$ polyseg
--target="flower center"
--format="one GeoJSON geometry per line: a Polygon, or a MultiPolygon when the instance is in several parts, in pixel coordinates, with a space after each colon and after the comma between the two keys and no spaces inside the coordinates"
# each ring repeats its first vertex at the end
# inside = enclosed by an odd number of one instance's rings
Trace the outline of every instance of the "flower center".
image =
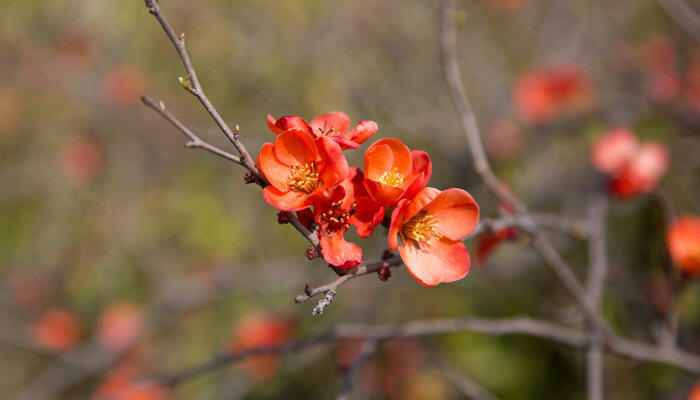
{"type": "Polygon", "coordinates": [[[317,136],[340,136],[340,131],[335,131],[333,126],[328,126],[326,122],[324,122],[324,126],[323,127],[319,127],[318,130],[317,136]]]}
{"type": "Polygon", "coordinates": [[[289,185],[291,191],[298,192],[303,192],[310,195],[321,183],[315,164],[314,162],[304,164],[298,163],[291,167],[291,171],[289,177],[289,185]]]}
{"type": "Polygon", "coordinates": [[[398,188],[402,185],[404,180],[404,176],[398,172],[398,168],[394,167],[390,172],[384,172],[381,176],[379,180],[382,183],[393,187],[398,188]]]}
{"type": "Polygon", "coordinates": [[[335,231],[343,229],[349,229],[348,221],[350,217],[350,212],[342,208],[342,201],[331,203],[329,208],[325,213],[321,214],[321,224],[325,231],[335,231]]]}
{"type": "Polygon", "coordinates": [[[438,239],[442,238],[442,236],[438,231],[439,221],[430,215],[424,215],[422,216],[415,216],[403,225],[402,234],[404,238],[410,239],[417,243],[426,242],[433,238],[438,239]]]}

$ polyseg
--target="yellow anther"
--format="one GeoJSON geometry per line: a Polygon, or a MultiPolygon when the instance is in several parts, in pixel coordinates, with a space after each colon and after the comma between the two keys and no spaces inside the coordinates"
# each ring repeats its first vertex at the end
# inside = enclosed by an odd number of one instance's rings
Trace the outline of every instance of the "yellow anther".
{"type": "Polygon", "coordinates": [[[403,225],[402,233],[402,237],[412,240],[417,243],[426,242],[433,238],[438,239],[442,238],[442,236],[438,231],[439,221],[430,215],[424,215],[422,216],[415,216],[403,225]]]}
{"type": "Polygon", "coordinates": [[[320,186],[321,182],[319,179],[319,175],[316,169],[315,163],[307,164],[298,163],[292,166],[289,178],[289,186],[292,191],[301,192],[308,194],[312,193],[316,188],[320,186]]]}
{"type": "Polygon", "coordinates": [[[397,188],[403,184],[404,176],[398,172],[398,168],[394,167],[390,172],[384,172],[381,176],[379,180],[381,183],[397,188]]]}

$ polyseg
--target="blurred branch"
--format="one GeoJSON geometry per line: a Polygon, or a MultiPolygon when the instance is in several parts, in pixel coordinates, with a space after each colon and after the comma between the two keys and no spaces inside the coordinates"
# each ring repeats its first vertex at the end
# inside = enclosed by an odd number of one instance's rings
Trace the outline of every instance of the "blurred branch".
{"type": "Polygon", "coordinates": [[[662,9],[668,14],[670,18],[674,20],[678,26],[692,38],[700,43],[700,18],[693,8],[687,4],[686,4],[684,0],[657,0],[662,9]]]}
{"type": "MultiPolygon", "coordinates": [[[[608,196],[604,193],[596,193],[592,199],[589,214],[589,237],[588,244],[589,268],[586,292],[595,310],[600,309],[600,301],[609,266],[607,258],[605,224],[608,206],[608,196]]],[[[603,354],[604,354],[602,333],[595,325],[589,324],[588,329],[591,340],[586,354],[587,366],[587,394],[589,400],[602,400],[604,396],[604,377],[603,354]]]]}
{"type": "Polygon", "coordinates": [[[314,287],[307,283],[303,294],[296,295],[295,303],[301,303],[306,301],[311,298],[320,294],[324,295],[313,310],[312,315],[322,314],[326,306],[330,305],[334,298],[337,289],[344,284],[352,279],[375,272],[379,272],[383,268],[389,268],[401,265],[402,261],[401,257],[397,255],[383,261],[370,264],[365,264],[359,265],[350,269],[343,275],[332,282],[322,286],[314,287]]]}
{"type": "Polygon", "coordinates": [[[236,156],[214,146],[204,141],[176,118],[165,106],[162,102],[158,103],[148,96],[142,96],[141,99],[144,104],[157,112],[184,134],[189,140],[185,146],[189,148],[202,149],[228,160],[238,164],[243,165],[241,161],[240,157],[236,156]]]}
{"type": "Polygon", "coordinates": [[[504,228],[513,227],[525,228],[530,227],[532,223],[541,228],[548,228],[556,230],[576,236],[584,237],[588,235],[588,227],[585,222],[572,218],[551,214],[529,214],[525,216],[519,215],[510,216],[510,215],[490,219],[486,218],[482,218],[472,235],[483,233],[485,231],[497,231],[504,228]]]}
{"type": "MultiPolygon", "coordinates": [[[[272,346],[257,347],[233,353],[219,355],[205,363],[171,376],[160,377],[159,381],[169,386],[175,386],[206,373],[214,371],[227,365],[260,355],[298,351],[316,345],[333,343],[338,340],[348,338],[363,338],[375,342],[398,337],[417,337],[469,332],[480,333],[493,336],[506,335],[524,335],[541,338],[579,349],[586,349],[589,345],[588,335],[578,329],[526,317],[498,319],[490,319],[471,317],[456,319],[445,319],[423,320],[395,324],[381,325],[341,324],[322,334],[309,338],[272,346]]],[[[658,346],[610,335],[605,340],[604,350],[636,361],[663,363],[680,368],[695,374],[700,374],[700,357],[677,349],[658,346]]]]}
{"type": "Polygon", "coordinates": [[[353,382],[360,368],[364,363],[375,351],[377,346],[377,341],[371,340],[367,342],[365,347],[359,356],[347,369],[345,379],[339,395],[335,398],[338,400],[347,400],[352,389],[353,382]]]}
{"type": "Polygon", "coordinates": [[[445,0],[442,7],[441,30],[440,40],[442,49],[444,73],[446,84],[460,119],[464,133],[468,143],[468,149],[474,161],[474,169],[488,188],[495,193],[500,200],[511,205],[520,216],[526,218],[523,228],[532,238],[532,245],[547,262],[553,271],[578,303],[588,319],[603,328],[607,324],[600,317],[588,299],[584,289],[572,269],[537,228],[534,222],[527,218],[527,207],[502,184],[496,176],[491,168],[485,153],[480,133],[472,107],[466,94],[457,60],[456,39],[457,34],[454,15],[455,9],[454,0],[445,0]]]}
{"type": "Polygon", "coordinates": [[[468,398],[474,400],[497,400],[499,399],[461,371],[454,365],[438,355],[433,354],[430,358],[433,363],[437,367],[447,380],[451,382],[458,391],[468,398]]]}

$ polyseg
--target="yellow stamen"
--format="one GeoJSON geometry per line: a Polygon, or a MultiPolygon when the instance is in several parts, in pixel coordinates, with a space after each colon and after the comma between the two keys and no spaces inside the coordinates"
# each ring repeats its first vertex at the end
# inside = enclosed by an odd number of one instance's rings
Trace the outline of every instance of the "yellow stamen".
{"type": "Polygon", "coordinates": [[[289,177],[289,186],[292,191],[301,192],[308,194],[312,193],[316,188],[320,186],[321,182],[319,179],[319,175],[316,169],[315,163],[307,164],[298,163],[291,167],[291,171],[289,177]]]}
{"type": "Polygon", "coordinates": [[[331,204],[327,212],[321,215],[321,224],[324,229],[328,231],[332,231],[349,228],[348,221],[350,217],[350,213],[346,210],[342,208],[342,202],[338,201],[331,204]]]}
{"type": "Polygon", "coordinates": [[[398,168],[394,167],[391,172],[384,172],[381,176],[379,180],[382,183],[393,187],[398,188],[403,184],[404,176],[398,173],[398,168]]]}
{"type": "Polygon", "coordinates": [[[403,225],[402,234],[404,238],[410,239],[417,243],[426,242],[433,238],[438,239],[442,238],[442,236],[438,231],[439,221],[430,215],[424,215],[422,216],[415,216],[403,225]]]}

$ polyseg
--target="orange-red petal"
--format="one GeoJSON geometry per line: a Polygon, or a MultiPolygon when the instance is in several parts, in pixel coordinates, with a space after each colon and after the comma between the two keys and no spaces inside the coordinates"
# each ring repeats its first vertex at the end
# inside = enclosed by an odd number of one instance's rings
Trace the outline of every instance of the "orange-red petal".
{"type": "Polygon", "coordinates": [[[403,198],[411,199],[421,190],[423,189],[430,179],[432,172],[432,163],[428,154],[424,151],[415,150],[411,152],[412,164],[412,168],[415,178],[406,191],[403,196],[403,198]]]}
{"type": "Polygon", "coordinates": [[[366,190],[369,195],[374,201],[383,206],[390,207],[397,203],[404,193],[403,189],[384,184],[380,182],[367,179],[365,179],[363,183],[366,190]]]}
{"type": "Polygon", "coordinates": [[[301,130],[295,129],[288,129],[276,137],[274,144],[275,155],[278,160],[284,164],[292,166],[298,163],[305,164],[318,161],[318,151],[312,135],[301,130]]]}
{"type": "Polygon", "coordinates": [[[283,131],[291,129],[297,129],[305,132],[311,134],[313,133],[311,128],[307,122],[303,118],[296,116],[284,116],[276,121],[275,126],[283,131]]]}
{"type": "Polygon", "coordinates": [[[258,156],[257,165],[271,184],[281,191],[288,190],[288,180],[290,172],[290,167],[282,163],[276,158],[273,143],[264,143],[258,156]]]}
{"type": "Polygon", "coordinates": [[[395,250],[398,245],[398,234],[402,227],[406,219],[406,215],[407,207],[408,200],[404,199],[399,201],[396,207],[392,213],[388,235],[388,240],[390,249],[395,250]]]}
{"type": "Polygon", "coordinates": [[[330,264],[344,269],[348,269],[360,264],[363,260],[362,255],[362,250],[360,247],[353,243],[346,241],[341,232],[336,232],[329,236],[321,236],[320,243],[324,260],[330,264]]]}
{"type": "Polygon", "coordinates": [[[376,122],[368,120],[363,120],[354,128],[347,134],[347,137],[356,143],[361,144],[371,137],[378,130],[378,126],[376,122]]]}
{"type": "Polygon", "coordinates": [[[349,223],[355,226],[359,237],[365,238],[369,237],[373,233],[374,229],[383,219],[383,217],[386,209],[367,197],[356,198],[355,202],[356,206],[355,211],[350,218],[349,223]]]}
{"type": "Polygon", "coordinates": [[[452,282],[461,279],[468,273],[471,263],[468,253],[464,245],[461,241],[454,241],[444,238],[439,240],[435,239],[426,244],[421,244],[420,248],[411,242],[399,247],[399,252],[409,273],[420,283],[425,286],[435,286],[443,282],[452,282]]]}
{"type": "Polygon", "coordinates": [[[312,200],[304,192],[282,191],[273,186],[268,186],[263,189],[263,195],[266,202],[280,210],[287,211],[299,211],[309,207],[312,205],[312,200]]]}
{"type": "Polygon", "coordinates": [[[374,181],[379,181],[382,175],[386,172],[391,172],[395,167],[398,173],[406,177],[412,173],[411,165],[412,163],[410,149],[399,140],[392,138],[387,138],[379,140],[371,145],[364,154],[364,170],[365,178],[374,181]]]}
{"type": "Polygon", "coordinates": [[[276,122],[277,122],[274,117],[270,114],[268,114],[267,117],[267,125],[269,129],[273,134],[278,135],[284,131],[284,129],[282,129],[276,126],[276,122]]]}
{"type": "Polygon", "coordinates": [[[440,234],[452,240],[460,240],[471,233],[477,227],[479,216],[479,207],[470,194],[461,189],[456,188],[452,188],[443,191],[431,202],[422,210],[431,215],[439,221],[438,226],[438,230],[440,234]]]}
{"type": "Polygon", "coordinates": [[[333,111],[328,113],[318,116],[311,121],[310,125],[314,132],[315,133],[323,132],[324,134],[332,131],[333,135],[338,135],[342,136],[348,130],[350,123],[350,119],[344,112],[333,111]]]}
{"type": "Polygon", "coordinates": [[[422,210],[438,196],[442,192],[436,188],[430,187],[425,187],[417,194],[410,201],[406,215],[406,220],[409,220],[422,210]]]}

